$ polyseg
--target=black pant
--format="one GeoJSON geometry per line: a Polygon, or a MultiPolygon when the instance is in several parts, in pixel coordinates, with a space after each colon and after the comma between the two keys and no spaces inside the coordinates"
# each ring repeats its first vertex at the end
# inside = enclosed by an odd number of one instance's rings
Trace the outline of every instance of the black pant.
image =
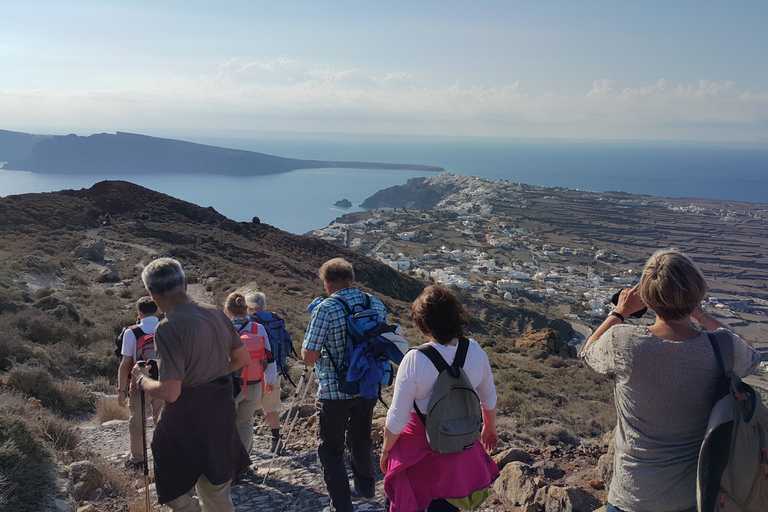
{"type": "Polygon", "coordinates": [[[376,402],[375,398],[366,399],[358,397],[353,399],[335,400],[319,399],[317,403],[319,423],[318,430],[319,439],[318,456],[326,486],[336,512],[352,512],[351,495],[344,460],[345,443],[350,450],[353,479],[357,493],[365,497],[372,497],[375,493],[375,481],[373,475],[373,460],[371,430],[373,411],[376,402]]]}

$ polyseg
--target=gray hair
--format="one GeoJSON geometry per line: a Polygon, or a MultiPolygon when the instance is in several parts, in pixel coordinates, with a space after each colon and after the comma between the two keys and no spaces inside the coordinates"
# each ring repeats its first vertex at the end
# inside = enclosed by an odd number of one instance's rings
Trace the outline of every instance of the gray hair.
{"type": "Polygon", "coordinates": [[[154,260],[145,267],[142,273],[142,280],[146,289],[152,293],[163,294],[184,286],[186,282],[186,277],[179,262],[174,259],[165,257],[154,260]]]}
{"type": "Polygon", "coordinates": [[[266,297],[264,293],[260,292],[254,292],[246,295],[246,303],[249,308],[260,309],[266,309],[266,297]]]}

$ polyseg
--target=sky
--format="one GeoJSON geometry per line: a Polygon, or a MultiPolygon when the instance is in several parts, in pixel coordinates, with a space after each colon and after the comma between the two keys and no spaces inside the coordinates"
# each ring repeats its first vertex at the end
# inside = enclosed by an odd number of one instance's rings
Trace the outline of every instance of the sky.
{"type": "Polygon", "coordinates": [[[726,1],[483,1],[425,0],[421,1],[211,0],[3,0],[0,4],[0,129],[46,134],[133,132],[160,136],[189,137],[195,134],[244,135],[254,132],[294,132],[540,138],[768,142],[768,3],[763,0],[726,1]]]}

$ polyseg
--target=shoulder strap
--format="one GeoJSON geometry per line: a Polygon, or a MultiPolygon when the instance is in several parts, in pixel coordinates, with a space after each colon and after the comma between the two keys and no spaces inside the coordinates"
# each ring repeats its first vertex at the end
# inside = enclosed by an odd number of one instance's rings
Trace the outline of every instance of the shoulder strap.
{"type": "Polygon", "coordinates": [[[452,366],[457,367],[463,368],[466,358],[468,352],[469,344],[469,339],[462,337],[459,338],[457,352],[452,366]]]}
{"type": "Polygon", "coordinates": [[[734,355],[733,342],[731,337],[726,331],[707,331],[707,335],[715,353],[718,363],[723,373],[728,374],[733,371],[734,359],[734,355]]]}
{"type": "Polygon", "coordinates": [[[428,357],[437,370],[438,374],[445,370],[449,368],[449,366],[445,360],[435,347],[428,344],[426,344],[416,349],[421,352],[428,357]]]}
{"type": "MultiPolygon", "coordinates": [[[[240,333],[242,333],[246,326],[250,323],[255,323],[253,322],[246,322],[238,328],[237,327],[237,332],[240,333]]],[[[251,331],[245,331],[248,332],[253,333],[253,329],[249,330],[251,331]]]]}
{"type": "Polygon", "coordinates": [[[132,326],[131,330],[135,337],[136,341],[142,336],[146,335],[145,334],[141,328],[138,325],[133,327],[132,326]]]}
{"type": "Polygon", "coordinates": [[[334,300],[335,300],[343,306],[347,314],[348,315],[352,315],[352,311],[348,303],[343,299],[339,296],[335,294],[333,294],[328,298],[334,300]]]}

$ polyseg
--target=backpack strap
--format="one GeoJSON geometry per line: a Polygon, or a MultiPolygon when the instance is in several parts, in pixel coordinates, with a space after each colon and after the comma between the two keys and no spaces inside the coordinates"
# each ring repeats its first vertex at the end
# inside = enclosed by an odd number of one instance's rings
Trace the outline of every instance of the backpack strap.
{"type": "Polygon", "coordinates": [[[727,375],[732,373],[734,364],[734,355],[733,342],[730,334],[724,331],[707,331],[707,335],[711,344],[720,367],[723,373],[727,375]]]}
{"type": "Polygon", "coordinates": [[[138,360],[138,341],[141,337],[145,335],[142,329],[137,325],[136,326],[130,327],[130,331],[134,334],[135,338],[135,344],[133,360],[135,364],[138,360]]]}

